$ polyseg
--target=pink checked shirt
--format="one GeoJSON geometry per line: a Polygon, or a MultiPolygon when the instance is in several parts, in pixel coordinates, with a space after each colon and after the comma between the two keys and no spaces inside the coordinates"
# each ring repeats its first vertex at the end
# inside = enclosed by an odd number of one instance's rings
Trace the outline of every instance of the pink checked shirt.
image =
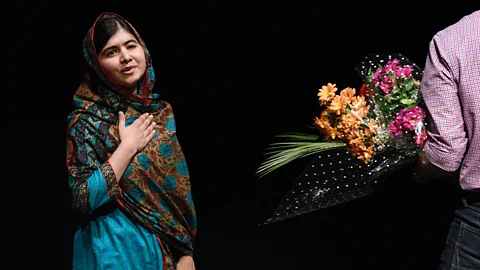
{"type": "Polygon", "coordinates": [[[460,168],[460,185],[464,190],[473,191],[480,191],[480,11],[476,11],[461,19],[456,23],[438,32],[431,41],[422,80],[422,93],[430,115],[428,126],[428,132],[429,138],[425,145],[424,151],[430,162],[442,169],[448,171],[454,171],[460,168]]]}

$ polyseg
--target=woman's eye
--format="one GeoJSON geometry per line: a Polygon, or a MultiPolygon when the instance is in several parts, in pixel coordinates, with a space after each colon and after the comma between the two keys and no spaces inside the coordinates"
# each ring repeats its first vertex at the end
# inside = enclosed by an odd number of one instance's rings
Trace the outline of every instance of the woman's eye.
{"type": "Polygon", "coordinates": [[[107,52],[107,56],[111,56],[115,54],[116,52],[116,50],[111,50],[107,52]]]}

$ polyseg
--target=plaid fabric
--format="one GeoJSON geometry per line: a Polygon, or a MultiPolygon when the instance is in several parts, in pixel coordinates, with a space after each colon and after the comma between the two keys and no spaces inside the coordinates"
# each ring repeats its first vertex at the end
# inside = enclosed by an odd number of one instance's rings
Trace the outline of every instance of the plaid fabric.
{"type": "Polygon", "coordinates": [[[476,11],[471,14],[465,16],[456,23],[438,32],[431,40],[422,81],[422,94],[429,112],[428,134],[429,138],[424,149],[427,157],[433,164],[447,171],[454,171],[460,168],[460,185],[464,190],[475,191],[480,191],[480,11],[476,11]]]}

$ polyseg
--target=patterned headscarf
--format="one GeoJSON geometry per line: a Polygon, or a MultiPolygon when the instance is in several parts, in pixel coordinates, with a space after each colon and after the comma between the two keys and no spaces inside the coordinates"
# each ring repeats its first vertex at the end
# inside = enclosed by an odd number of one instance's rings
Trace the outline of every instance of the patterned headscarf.
{"type": "Polygon", "coordinates": [[[111,199],[116,201],[122,210],[130,217],[158,236],[160,240],[163,253],[169,270],[180,255],[193,255],[193,241],[196,235],[196,215],[192,197],[189,173],[183,152],[177,138],[175,120],[170,104],[160,99],[158,94],[152,92],[155,80],[151,57],[143,41],[130,23],[115,13],[106,12],[100,15],[85,37],[83,45],[84,56],[92,70],[85,75],[74,96],[74,110],[68,117],[67,148],[67,166],[69,174],[69,182],[73,196],[73,208],[87,214],[92,211],[89,204],[88,179],[99,168],[105,177],[111,199]],[[146,73],[140,81],[137,93],[130,92],[113,83],[106,75],[99,63],[93,42],[95,23],[104,16],[112,16],[124,21],[143,48],[146,55],[146,73]],[[136,154],[118,183],[107,160],[116,149],[120,142],[118,131],[118,111],[124,111],[127,126],[144,113],[152,114],[156,123],[156,134],[143,150],[136,154]]]}

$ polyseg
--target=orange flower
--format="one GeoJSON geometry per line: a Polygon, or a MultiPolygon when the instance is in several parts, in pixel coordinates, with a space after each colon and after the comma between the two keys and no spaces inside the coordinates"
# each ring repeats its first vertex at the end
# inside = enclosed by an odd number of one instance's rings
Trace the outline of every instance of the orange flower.
{"type": "Polygon", "coordinates": [[[343,89],[340,93],[340,96],[342,96],[346,97],[349,102],[352,101],[356,92],[357,91],[353,88],[347,88],[343,89]]]}
{"type": "Polygon", "coordinates": [[[343,114],[341,117],[341,126],[344,127],[343,130],[346,133],[353,133],[357,131],[359,127],[359,122],[357,118],[351,113],[347,113],[349,114],[343,114]]]}
{"type": "Polygon", "coordinates": [[[319,130],[321,133],[325,135],[325,138],[330,138],[335,139],[335,138],[337,135],[336,131],[330,124],[326,119],[319,118],[315,118],[315,125],[319,130]]]}
{"type": "Polygon", "coordinates": [[[368,147],[362,146],[360,147],[361,151],[358,156],[357,158],[365,162],[366,163],[370,162],[373,154],[373,145],[372,145],[367,148],[368,147]]]}
{"type": "Polygon", "coordinates": [[[321,104],[324,105],[333,98],[335,97],[335,92],[338,90],[335,86],[337,85],[335,84],[328,83],[327,86],[322,86],[322,88],[318,90],[320,91],[317,95],[321,104]]]}
{"type": "Polygon", "coordinates": [[[352,139],[348,142],[351,148],[354,149],[358,148],[363,145],[363,141],[362,139],[357,137],[358,138],[352,139]]]}
{"type": "Polygon", "coordinates": [[[357,117],[351,112],[346,114],[345,114],[341,116],[341,120],[346,123],[346,124],[350,126],[350,125],[355,124],[359,121],[357,117]]]}
{"type": "Polygon", "coordinates": [[[356,90],[353,88],[345,88],[338,95],[334,95],[337,89],[335,84],[328,83],[326,86],[322,86],[318,95],[320,103],[328,106],[320,114],[320,116],[314,119],[314,124],[319,131],[324,135],[325,140],[336,140],[344,142],[348,145],[349,150],[353,156],[367,163],[371,161],[375,144],[374,137],[377,130],[378,126],[375,120],[366,118],[370,108],[366,101],[365,97],[361,95],[356,96],[356,90]],[[347,114],[347,107],[349,110],[347,114]]]}
{"type": "Polygon", "coordinates": [[[361,107],[366,106],[366,102],[364,97],[362,96],[355,96],[352,100],[352,104],[353,108],[351,109],[356,109],[361,107]]]}
{"type": "Polygon", "coordinates": [[[320,115],[320,119],[325,120],[329,119],[328,118],[328,112],[325,110],[323,110],[320,115]]]}
{"type": "Polygon", "coordinates": [[[368,123],[367,123],[369,127],[370,130],[375,133],[378,129],[379,127],[375,120],[374,119],[370,119],[368,123]]]}
{"type": "Polygon", "coordinates": [[[355,111],[358,116],[363,119],[364,118],[366,117],[369,110],[370,109],[370,105],[366,106],[363,106],[359,108],[356,110],[355,111]]]}
{"type": "Polygon", "coordinates": [[[342,96],[336,95],[333,99],[329,107],[328,108],[329,111],[334,112],[338,115],[339,115],[344,112],[347,105],[348,103],[349,105],[349,100],[344,96],[342,96]]]}
{"type": "Polygon", "coordinates": [[[365,137],[372,138],[375,134],[375,133],[372,129],[368,128],[367,128],[363,130],[363,133],[365,137]]]}

